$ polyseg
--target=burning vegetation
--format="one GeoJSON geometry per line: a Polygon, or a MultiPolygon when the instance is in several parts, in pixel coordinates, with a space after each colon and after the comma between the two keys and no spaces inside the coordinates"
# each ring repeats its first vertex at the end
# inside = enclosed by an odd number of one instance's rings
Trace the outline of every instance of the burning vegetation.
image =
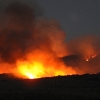
{"type": "Polygon", "coordinates": [[[81,39],[78,38],[72,41],[66,42],[66,38],[65,33],[58,22],[54,20],[49,20],[41,18],[35,18],[34,11],[28,6],[22,3],[16,2],[17,3],[13,3],[6,8],[4,12],[1,16],[0,27],[0,73],[11,73],[17,77],[24,78],[30,78],[30,79],[42,77],[48,77],[62,75],[80,74],[87,73],[95,73],[99,72],[100,68],[100,64],[99,63],[100,59],[99,52],[100,48],[99,47],[99,39],[91,36],[82,37],[81,39]]]}

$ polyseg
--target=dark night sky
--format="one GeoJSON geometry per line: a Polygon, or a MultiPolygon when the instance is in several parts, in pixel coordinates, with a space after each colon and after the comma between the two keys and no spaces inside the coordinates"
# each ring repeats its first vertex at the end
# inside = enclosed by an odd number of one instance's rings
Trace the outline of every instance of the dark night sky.
{"type": "Polygon", "coordinates": [[[78,35],[87,34],[89,33],[90,35],[91,33],[98,34],[99,36],[100,32],[100,0],[37,0],[40,5],[44,11],[44,16],[46,16],[46,17],[51,19],[52,18],[56,19],[57,20],[61,23],[61,25],[67,34],[67,39],[68,39],[78,36],[78,35]]]}
{"type": "MultiPolygon", "coordinates": [[[[59,22],[66,33],[67,35],[67,39],[70,39],[74,37],[80,36],[84,34],[93,34],[91,33],[98,35],[100,34],[100,0],[35,0],[37,3],[34,4],[33,0],[20,0],[18,1],[23,1],[32,6],[36,4],[40,7],[43,12],[43,16],[48,18],[49,19],[55,19],[59,22]]],[[[6,5],[11,1],[15,1],[13,0],[0,0],[0,4],[1,4],[0,6],[6,5]]]]}

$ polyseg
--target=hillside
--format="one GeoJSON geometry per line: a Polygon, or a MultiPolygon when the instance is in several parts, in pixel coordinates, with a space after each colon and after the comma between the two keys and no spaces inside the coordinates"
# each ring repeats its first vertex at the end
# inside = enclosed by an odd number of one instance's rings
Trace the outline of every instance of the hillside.
{"type": "Polygon", "coordinates": [[[3,78],[0,77],[0,99],[3,100],[30,100],[34,99],[45,100],[66,100],[64,99],[71,100],[86,100],[93,99],[95,100],[100,99],[100,74],[95,74],[89,75],[91,74],[78,75],[62,76],[54,77],[50,77],[35,79],[31,80],[27,79],[17,79],[13,77],[13,78],[5,74],[3,74],[1,75],[3,78]]]}

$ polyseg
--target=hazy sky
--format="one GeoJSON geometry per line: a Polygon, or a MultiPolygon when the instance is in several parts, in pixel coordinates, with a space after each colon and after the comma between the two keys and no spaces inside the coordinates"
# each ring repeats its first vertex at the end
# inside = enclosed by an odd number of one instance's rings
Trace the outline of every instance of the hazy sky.
{"type": "Polygon", "coordinates": [[[61,23],[61,25],[67,34],[67,39],[68,39],[81,35],[91,33],[89,34],[93,33],[99,35],[100,33],[100,0],[38,0],[37,1],[40,5],[41,7],[44,11],[44,16],[46,16],[46,17],[51,19],[52,18],[53,18],[57,20],[61,23]]]}
{"type": "Polygon", "coordinates": [[[60,23],[62,27],[65,31],[67,35],[67,39],[72,39],[70,38],[76,37],[80,35],[86,34],[91,33],[89,34],[93,33],[97,35],[99,35],[100,33],[100,0],[0,0],[0,10],[2,10],[2,6],[3,7],[7,5],[13,1],[22,1],[28,4],[32,7],[33,6],[39,6],[35,9],[38,9],[39,13],[41,13],[40,9],[41,10],[43,11],[43,16],[47,17],[49,19],[56,19],[59,23],[60,21],[60,23]]]}

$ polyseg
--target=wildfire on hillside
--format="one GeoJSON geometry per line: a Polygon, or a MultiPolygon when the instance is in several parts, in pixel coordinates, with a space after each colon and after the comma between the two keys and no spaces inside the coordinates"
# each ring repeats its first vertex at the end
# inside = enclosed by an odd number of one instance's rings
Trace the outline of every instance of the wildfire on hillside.
{"type": "MultiPolygon", "coordinates": [[[[44,77],[48,77],[62,75],[67,75],[85,73],[95,73],[100,69],[100,65],[96,66],[96,68],[94,68],[94,64],[90,69],[88,66],[86,61],[88,61],[93,58],[97,58],[97,54],[99,54],[99,48],[97,44],[99,43],[97,38],[91,37],[85,37],[79,40],[79,39],[73,41],[67,42],[65,41],[66,37],[65,33],[61,28],[60,24],[57,21],[53,20],[49,20],[41,18],[35,18],[34,12],[31,8],[24,4],[19,2],[17,3],[13,3],[6,8],[2,16],[1,15],[0,33],[0,73],[11,73],[17,77],[24,78],[28,78],[30,79],[44,77]],[[71,55],[80,55],[74,58],[73,56],[72,57],[72,58],[69,56],[71,55]],[[64,61],[62,58],[67,57],[68,59],[64,61]],[[67,63],[71,62],[69,65],[67,63]],[[94,44],[96,44],[96,45],[95,47],[94,44]]],[[[97,63],[96,61],[96,64],[100,64],[98,63],[100,59],[99,58],[97,63]]]]}
{"type": "Polygon", "coordinates": [[[88,61],[92,58],[94,58],[98,55],[93,55],[91,56],[86,58],[86,61],[88,61]]]}

